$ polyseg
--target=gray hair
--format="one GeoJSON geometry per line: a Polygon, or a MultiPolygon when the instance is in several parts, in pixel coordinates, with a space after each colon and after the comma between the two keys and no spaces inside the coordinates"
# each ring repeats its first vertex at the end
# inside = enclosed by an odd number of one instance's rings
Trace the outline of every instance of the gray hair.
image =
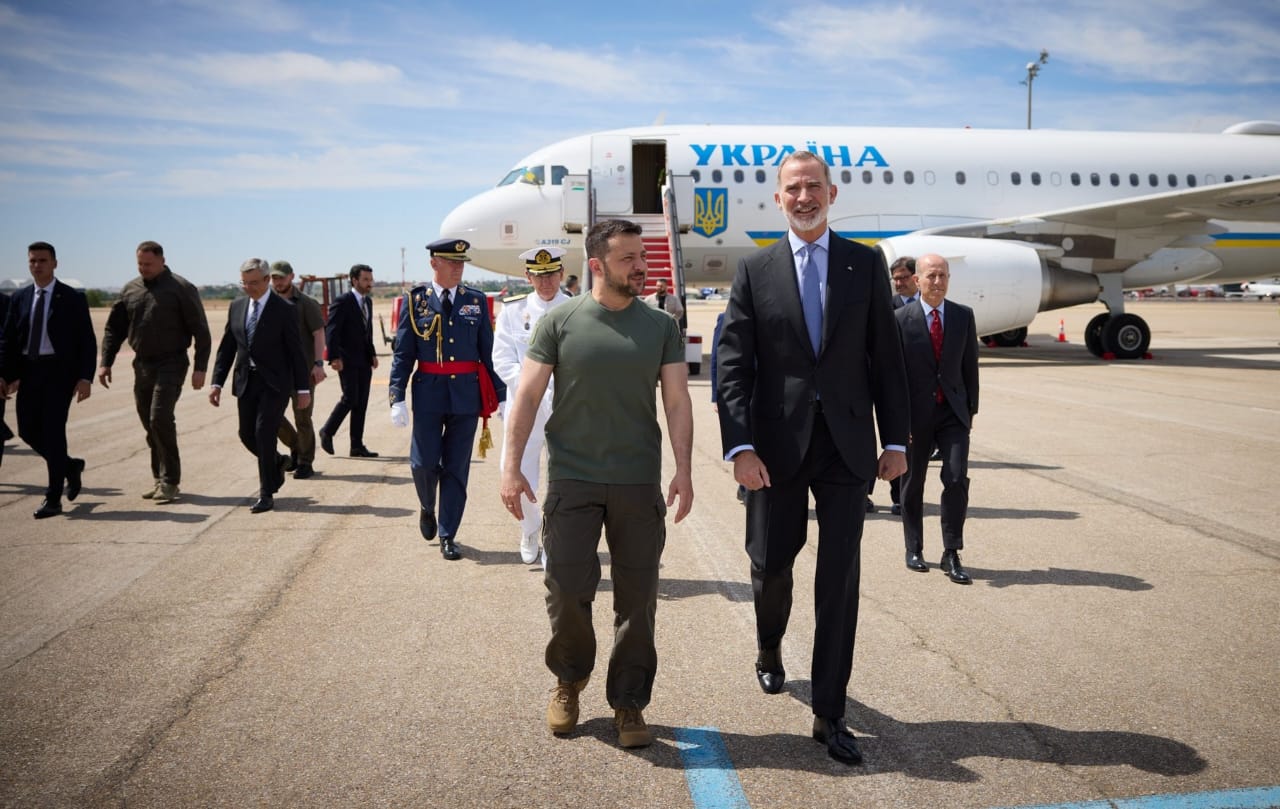
{"type": "Polygon", "coordinates": [[[264,276],[270,274],[270,264],[266,260],[258,258],[251,258],[243,262],[240,268],[241,275],[251,273],[255,271],[264,276]]]}

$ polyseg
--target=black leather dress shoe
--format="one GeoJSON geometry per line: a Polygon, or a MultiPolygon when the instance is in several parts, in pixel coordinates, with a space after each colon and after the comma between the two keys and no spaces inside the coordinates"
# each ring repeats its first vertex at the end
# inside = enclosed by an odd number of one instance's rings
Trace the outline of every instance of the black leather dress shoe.
{"type": "Polygon", "coordinates": [[[876,513],[876,507],[873,501],[868,497],[866,500],[865,509],[866,513],[876,513]]]}
{"type": "Polygon", "coordinates": [[[74,501],[82,490],[82,474],[85,468],[86,464],[83,459],[75,458],[68,458],[68,464],[66,474],[66,478],[67,484],[65,493],[68,501],[74,501]]]}
{"type": "Polygon", "coordinates": [[[378,453],[370,451],[367,447],[356,447],[351,449],[350,456],[353,457],[374,458],[379,457],[378,453]]]}
{"type": "Polygon", "coordinates": [[[255,514],[273,510],[274,506],[274,501],[272,496],[265,496],[258,499],[251,507],[250,511],[255,514]]]}
{"type": "Polygon", "coordinates": [[[318,433],[319,441],[320,445],[324,452],[330,455],[334,455],[335,452],[333,444],[332,437],[322,429],[318,433]]]}
{"type": "Polygon", "coordinates": [[[928,572],[929,568],[919,554],[908,552],[906,556],[905,564],[908,569],[919,572],[928,572]]]}
{"type": "Polygon", "coordinates": [[[298,457],[296,452],[291,452],[287,460],[288,460],[286,470],[290,472],[295,471],[298,467],[298,457]]]}
{"type": "Polygon", "coordinates": [[[457,560],[462,558],[459,548],[451,537],[441,537],[441,552],[444,559],[451,561],[457,560]]]}
{"type": "Polygon", "coordinates": [[[893,515],[900,516],[902,512],[900,503],[894,503],[891,507],[891,514],[893,515]]]}
{"type": "Polygon", "coordinates": [[[862,764],[863,758],[852,735],[848,730],[843,719],[835,719],[819,717],[815,717],[812,734],[814,739],[826,745],[830,757],[845,764],[852,765],[862,764]]]}
{"type": "Polygon", "coordinates": [[[61,505],[60,500],[50,500],[47,498],[41,502],[37,510],[33,514],[34,519],[43,519],[62,514],[63,510],[61,505]]]}
{"type": "Polygon", "coordinates": [[[281,454],[277,454],[277,475],[275,491],[278,491],[283,485],[286,477],[286,473],[292,469],[289,456],[281,454]]]}
{"type": "Polygon", "coordinates": [[[437,523],[434,514],[431,509],[422,508],[420,511],[419,525],[421,534],[424,540],[430,541],[435,538],[437,530],[437,523]]]}
{"type": "Polygon", "coordinates": [[[299,463],[292,476],[296,479],[306,479],[311,478],[314,474],[314,469],[311,464],[299,463]]]}
{"type": "Polygon", "coordinates": [[[953,550],[944,551],[940,564],[941,569],[945,572],[950,580],[958,584],[968,585],[972,583],[972,579],[962,566],[957,551],[953,550]]]}
{"type": "Polygon", "coordinates": [[[785,671],[782,663],[779,649],[760,649],[756,663],[756,676],[761,689],[767,694],[777,694],[781,692],[785,683],[785,671]]]}

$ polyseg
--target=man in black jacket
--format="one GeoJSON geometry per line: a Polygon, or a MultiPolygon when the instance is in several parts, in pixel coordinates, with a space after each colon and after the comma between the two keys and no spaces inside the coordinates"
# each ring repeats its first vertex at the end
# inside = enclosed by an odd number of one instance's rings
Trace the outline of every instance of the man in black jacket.
{"type": "Polygon", "coordinates": [[[379,366],[372,339],[372,303],[369,297],[373,284],[372,268],[359,263],[350,269],[351,291],[331,303],[325,332],[329,364],[339,374],[342,396],[319,432],[321,448],[328,454],[334,454],[333,436],[350,412],[350,456],[355,457],[377,457],[377,453],[370,451],[363,443],[363,432],[371,384],[372,370],[379,366]]]}

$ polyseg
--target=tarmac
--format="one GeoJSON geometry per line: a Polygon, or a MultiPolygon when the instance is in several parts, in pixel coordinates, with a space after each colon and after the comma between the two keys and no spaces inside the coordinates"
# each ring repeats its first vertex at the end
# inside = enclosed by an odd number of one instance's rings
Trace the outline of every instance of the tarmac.
{"type": "MultiPolygon", "coordinates": [[[[385,403],[389,347],[376,373],[365,441],[381,458],[348,458],[346,424],[335,438],[338,456],[318,455],[315,479],[286,481],[272,513],[251,515],[257,467],[237,440],[234,400],[213,409],[204,392],[185,391],[177,409],[184,469],[179,500],[162,506],[139,497],[151,484],[147,447],[133,407],[129,357],[118,360],[112,387],[71,408],[70,451],[87,460],[84,490],[63,518],[32,520],[43,490],[44,463],[16,439],[7,446],[0,474],[0,806],[13,807],[726,807],[1264,806],[1280,804],[1280,542],[1275,531],[1280,448],[1280,322],[1274,302],[1149,300],[1128,303],[1152,325],[1152,360],[1104,362],[1085,351],[1082,331],[1097,305],[1044,314],[1032,324],[1027,348],[981,349],[982,406],[973,430],[971,504],[963,559],[975,584],[958,587],[938,571],[937,474],[926,489],[926,575],[904,569],[902,532],[881,483],[864,533],[861,616],[846,715],[867,759],[859,768],[835,763],[809,735],[814,541],[797,560],[795,608],[783,651],[789,679],[782,695],[764,696],[752,674],[756,643],[741,512],[709,399],[708,363],[690,384],[695,407],[694,511],[668,530],[657,617],[660,661],[653,701],[645,712],[656,742],[642,751],[619,749],[602,688],[612,622],[607,562],[595,613],[599,669],[582,696],[582,723],[569,738],[552,737],[543,721],[552,680],[542,661],[548,630],[540,568],[519,562],[517,525],[497,499],[501,421],[490,422],[499,447],[474,462],[458,563],[418,536],[406,430],[392,428],[385,403]]],[[[690,302],[690,330],[709,337],[723,301],[690,302]]],[[[339,398],[334,377],[318,388],[317,422],[339,398]]],[[[209,309],[217,343],[226,308],[209,309]]]]}

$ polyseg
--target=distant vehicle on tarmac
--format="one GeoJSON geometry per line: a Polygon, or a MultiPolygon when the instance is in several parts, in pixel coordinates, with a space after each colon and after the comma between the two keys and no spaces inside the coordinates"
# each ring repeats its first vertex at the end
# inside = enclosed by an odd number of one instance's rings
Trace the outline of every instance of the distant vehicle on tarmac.
{"type": "Polygon", "coordinates": [[[1253,296],[1261,298],[1267,298],[1273,300],[1280,296],[1280,280],[1274,279],[1270,282],[1266,282],[1252,281],[1241,284],[1241,291],[1246,297],[1253,296]]]}

